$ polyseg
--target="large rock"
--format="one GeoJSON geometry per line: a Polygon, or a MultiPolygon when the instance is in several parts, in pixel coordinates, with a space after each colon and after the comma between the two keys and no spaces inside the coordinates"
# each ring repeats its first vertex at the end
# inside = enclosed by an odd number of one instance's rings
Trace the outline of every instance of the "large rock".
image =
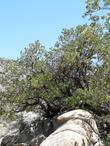
{"type": "Polygon", "coordinates": [[[98,129],[95,121],[93,117],[89,112],[82,110],[75,110],[68,112],[62,115],[57,118],[57,121],[61,126],[54,132],[43,141],[40,146],[101,146],[103,145],[100,140],[99,135],[98,129]]]}
{"type": "Polygon", "coordinates": [[[69,112],[68,112],[61,115],[62,116],[55,117],[51,120],[44,117],[42,112],[35,113],[33,112],[24,112],[17,114],[16,119],[13,121],[7,120],[6,122],[3,118],[0,122],[0,134],[1,146],[51,146],[79,146],[102,146],[99,136],[99,134],[96,123],[93,117],[89,112],[82,110],[74,110],[69,112]],[[53,131],[54,129],[58,129],[54,132],[53,131]]]}
{"type": "Polygon", "coordinates": [[[0,144],[2,140],[7,134],[11,135],[13,133],[17,133],[18,129],[18,122],[17,121],[13,121],[7,120],[2,117],[0,119],[0,144]]]}
{"type": "Polygon", "coordinates": [[[5,146],[20,145],[29,145],[34,146],[35,144],[38,145],[42,142],[45,138],[46,137],[52,133],[53,129],[52,122],[48,119],[43,117],[43,114],[39,112],[38,113],[30,112],[24,112],[17,114],[16,121],[11,122],[9,123],[8,121],[8,124],[0,129],[1,141],[1,146],[5,146]],[[2,132],[2,136],[1,134],[2,132]]]}

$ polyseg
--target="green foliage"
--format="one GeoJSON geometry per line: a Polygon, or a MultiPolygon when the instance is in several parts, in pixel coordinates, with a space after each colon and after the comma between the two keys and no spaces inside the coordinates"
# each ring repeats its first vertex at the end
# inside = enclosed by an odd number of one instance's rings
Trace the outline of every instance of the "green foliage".
{"type": "Polygon", "coordinates": [[[106,31],[110,31],[110,10],[109,12],[110,8],[110,0],[102,0],[104,1],[100,0],[86,0],[86,11],[83,16],[86,17],[84,16],[89,16],[89,20],[91,20],[91,21],[92,26],[94,26],[98,23],[100,23],[103,27],[105,30],[106,31]]]}
{"type": "MultiPolygon", "coordinates": [[[[39,41],[29,45],[29,47],[24,49],[24,52],[21,52],[21,56],[17,60],[13,60],[8,63],[5,67],[5,77],[3,80],[2,84],[4,84],[6,89],[5,93],[1,93],[1,101],[5,101],[16,111],[16,107],[22,107],[23,110],[33,108],[33,105],[39,104],[39,99],[42,99],[48,102],[52,103],[57,102],[60,106],[61,110],[66,109],[75,108],[81,102],[84,107],[84,104],[90,104],[96,110],[101,108],[101,104],[108,102],[110,99],[110,44],[109,42],[110,38],[110,34],[108,30],[107,32],[108,27],[106,24],[106,32],[104,27],[99,23],[99,18],[93,15],[94,11],[100,10],[101,5],[105,6],[97,0],[92,1],[88,0],[86,2],[86,14],[90,15],[92,22],[88,25],[80,25],[75,28],[67,29],[63,29],[61,34],[58,39],[55,45],[49,52],[45,51],[45,47],[41,45],[39,41]],[[95,23],[95,25],[92,24],[95,23]]],[[[9,108],[5,108],[6,106],[1,105],[4,110],[9,108]]]]}
{"type": "Polygon", "coordinates": [[[57,45],[48,52],[45,52],[44,48],[39,42],[35,42],[35,44],[31,44],[21,55],[19,59],[11,61],[6,67],[6,73],[4,82],[7,91],[5,96],[8,100],[10,104],[22,104],[30,102],[30,99],[36,101],[40,98],[44,99],[50,102],[54,102],[57,98],[57,100],[61,106],[61,109],[66,108],[74,108],[81,100],[83,103],[91,103],[94,108],[100,108],[101,103],[109,101],[110,95],[110,58],[109,60],[110,55],[109,46],[110,48],[109,42],[110,34],[107,32],[103,32],[102,26],[98,24],[93,27],[90,25],[77,26],[76,29],[64,29],[56,44],[57,45]]]}
{"type": "Polygon", "coordinates": [[[106,139],[104,141],[104,146],[109,146],[110,144],[110,134],[108,134],[106,139]]]}

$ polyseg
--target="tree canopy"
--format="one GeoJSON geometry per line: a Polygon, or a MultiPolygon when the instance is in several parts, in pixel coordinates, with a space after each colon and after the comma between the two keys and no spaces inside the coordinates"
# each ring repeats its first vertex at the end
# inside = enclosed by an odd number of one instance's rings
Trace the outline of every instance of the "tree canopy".
{"type": "Polygon", "coordinates": [[[105,112],[110,112],[108,108],[104,109],[104,105],[109,106],[110,98],[110,46],[109,39],[110,41],[109,22],[109,13],[104,13],[104,17],[99,14],[95,14],[101,10],[109,11],[109,1],[90,0],[86,0],[86,9],[85,16],[89,16],[90,20],[90,23],[82,25],[79,25],[75,28],[68,29],[66,28],[62,30],[61,34],[58,39],[54,46],[48,52],[45,48],[39,41],[31,44],[21,52],[21,56],[15,60],[11,60],[4,66],[5,74],[3,78],[2,83],[5,87],[5,92],[1,92],[0,99],[1,97],[1,113],[12,113],[12,111],[17,112],[25,110],[30,110],[34,109],[38,106],[43,109],[48,117],[52,117],[59,112],[66,110],[78,108],[89,108],[97,113],[101,114],[101,111],[105,112]],[[99,21],[99,17],[102,18],[101,22],[99,21]]]}

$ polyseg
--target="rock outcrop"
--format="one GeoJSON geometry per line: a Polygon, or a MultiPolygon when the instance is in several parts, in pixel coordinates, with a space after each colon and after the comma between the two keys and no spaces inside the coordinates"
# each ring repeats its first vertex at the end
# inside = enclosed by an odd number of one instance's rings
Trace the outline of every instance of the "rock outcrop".
{"type": "Polygon", "coordinates": [[[95,121],[93,117],[89,112],[82,110],[74,110],[69,112],[68,112],[58,117],[57,120],[58,122],[61,126],[54,132],[42,142],[40,146],[102,146],[101,139],[100,141],[98,129],[95,121]]]}
{"type": "Polygon", "coordinates": [[[24,112],[17,114],[15,121],[6,121],[2,119],[0,122],[0,134],[1,146],[101,146],[103,145],[99,137],[99,132],[95,121],[93,117],[89,112],[82,110],[74,110],[69,112],[68,112],[61,115],[52,119],[49,119],[45,118],[42,112],[35,113],[33,112],[24,112]]]}
{"type": "Polygon", "coordinates": [[[53,129],[52,122],[48,119],[43,117],[42,113],[38,112],[39,113],[29,112],[23,112],[18,114],[17,113],[17,117],[16,121],[10,122],[5,122],[5,125],[3,126],[4,123],[2,122],[0,130],[0,132],[1,146],[5,146],[20,145],[29,145],[33,146],[36,145],[40,145],[40,144],[45,138],[46,137],[52,133],[53,129]]]}
{"type": "Polygon", "coordinates": [[[11,121],[6,119],[2,117],[0,119],[0,143],[1,145],[2,139],[5,139],[3,138],[7,135],[11,135],[17,133],[19,128],[18,123],[18,121],[11,121]]]}

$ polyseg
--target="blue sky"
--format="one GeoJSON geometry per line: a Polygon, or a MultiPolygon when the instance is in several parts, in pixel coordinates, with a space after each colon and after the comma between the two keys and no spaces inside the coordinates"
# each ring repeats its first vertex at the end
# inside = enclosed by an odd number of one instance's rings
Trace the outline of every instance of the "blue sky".
{"type": "Polygon", "coordinates": [[[39,39],[40,41],[46,48],[47,49],[54,45],[63,28],[69,28],[77,26],[78,24],[82,24],[86,22],[85,21],[81,16],[82,16],[84,11],[85,11],[85,0],[1,0],[0,3],[0,57],[11,58],[15,59],[15,58],[19,57],[19,54],[21,50],[25,47],[27,47],[29,43],[32,43],[39,39]]]}

